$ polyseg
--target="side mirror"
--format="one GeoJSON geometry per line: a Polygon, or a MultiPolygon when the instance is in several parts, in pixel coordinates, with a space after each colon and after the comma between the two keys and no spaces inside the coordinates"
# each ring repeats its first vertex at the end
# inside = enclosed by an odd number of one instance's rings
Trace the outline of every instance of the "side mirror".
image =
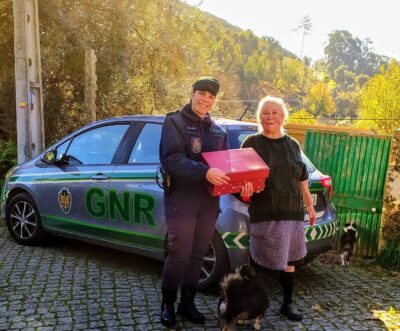
{"type": "Polygon", "coordinates": [[[57,154],[57,150],[50,150],[45,153],[42,158],[42,161],[47,164],[55,164],[57,154]]]}
{"type": "Polygon", "coordinates": [[[61,157],[62,158],[58,161],[60,164],[61,165],[68,165],[70,162],[70,157],[67,155],[66,154],[62,154],[61,157]]]}

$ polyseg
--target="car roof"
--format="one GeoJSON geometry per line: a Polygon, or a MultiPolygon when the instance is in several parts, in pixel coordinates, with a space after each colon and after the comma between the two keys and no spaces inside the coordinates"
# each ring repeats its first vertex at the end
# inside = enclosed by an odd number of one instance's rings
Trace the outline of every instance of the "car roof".
{"type": "MultiPolygon", "coordinates": [[[[120,116],[103,119],[90,123],[68,134],[47,149],[48,150],[54,145],[59,144],[64,141],[75,135],[85,131],[89,130],[93,127],[109,124],[116,123],[138,121],[157,123],[163,124],[166,116],[164,115],[126,115],[124,116],[120,116]]],[[[230,131],[237,130],[254,130],[256,127],[256,123],[246,122],[231,119],[219,118],[214,120],[226,130],[230,131]]]]}
{"type": "MultiPolygon", "coordinates": [[[[82,127],[86,129],[92,126],[96,126],[100,124],[105,124],[119,122],[141,121],[157,123],[163,123],[164,119],[165,119],[165,115],[125,115],[127,116],[114,117],[97,121],[82,127]]],[[[228,126],[240,126],[247,125],[253,127],[257,125],[256,123],[240,121],[238,120],[222,118],[215,119],[216,123],[225,127],[228,126]]]]}
{"type": "Polygon", "coordinates": [[[165,120],[165,115],[125,115],[127,116],[114,117],[102,120],[97,121],[91,124],[96,125],[116,122],[133,121],[146,121],[161,123],[165,120]]]}

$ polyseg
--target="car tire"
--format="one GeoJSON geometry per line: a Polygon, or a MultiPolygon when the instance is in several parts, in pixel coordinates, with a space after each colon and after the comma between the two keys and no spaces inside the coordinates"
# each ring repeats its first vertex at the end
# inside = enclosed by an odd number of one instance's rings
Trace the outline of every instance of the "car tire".
{"type": "Polygon", "coordinates": [[[203,291],[211,289],[215,285],[219,283],[224,275],[229,271],[229,265],[230,267],[228,256],[224,242],[218,232],[214,231],[213,237],[210,242],[209,248],[204,258],[199,281],[198,287],[199,291],[203,291]]]}
{"type": "Polygon", "coordinates": [[[5,218],[7,227],[11,236],[17,242],[24,245],[38,245],[43,243],[47,237],[47,233],[42,228],[40,215],[35,203],[29,194],[25,193],[20,193],[11,198],[11,199],[7,206],[5,218]]]}

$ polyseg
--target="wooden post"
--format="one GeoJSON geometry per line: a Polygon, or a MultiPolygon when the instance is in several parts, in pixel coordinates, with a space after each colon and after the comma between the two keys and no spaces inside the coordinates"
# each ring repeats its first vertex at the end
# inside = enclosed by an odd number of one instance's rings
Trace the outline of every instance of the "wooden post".
{"type": "Polygon", "coordinates": [[[44,135],[43,102],[42,91],[40,46],[39,29],[38,4],[37,0],[14,0],[13,4],[14,22],[14,40],[15,62],[16,105],[17,135],[18,164],[24,162],[40,154],[44,149],[45,142],[44,135]]]}
{"type": "Polygon", "coordinates": [[[388,170],[386,179],[386,183],[381,226],[379,249],[383,249],[387,240],[392,240],[400,242],[400,129],[396,129],[393,135],[391,143],[391,151],[388,170]]]}
{"type": "Polygon", "coordinates": [[[85,52],[85,93],[84,102],[85,122],[88,123],[96,121],[96,93],[97,89],[96,62],[97,60],[93,49],[86,49],[85,52]]]}

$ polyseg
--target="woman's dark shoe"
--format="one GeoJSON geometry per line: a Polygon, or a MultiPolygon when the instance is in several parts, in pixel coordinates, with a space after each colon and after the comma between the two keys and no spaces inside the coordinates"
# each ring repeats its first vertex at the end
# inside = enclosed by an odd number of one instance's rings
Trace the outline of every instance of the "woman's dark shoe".
{"type": "Polygon", "coordinates": [[[176,323],[176,319],[174,303],[175,303],[177,295],[177,290],[172,290],[164,289],[163,287],[162,292],[161,317],[161,322],[164,326],[169,327],[174,326],[176,323]]]}
{"type": "Polygon", "coordinates": [[[295,304],[291,303],[287,303],[289,304],[283,304],[281,307],[280,312],[284,315],[290,320],[295,321],[301,321],[303,317],[303,316],[297,308],[295,304]]]}
{"type": "Polygon", "coordinates": [[[185,318],[189,321],[198,324],[203,324],[205,320],[204,315],[198,311],[196,307],[194,302],[194,298],[196,293],[196,288],[191,287],[187,288],[183,287],[181,289],[181,300],[178,306],[177,314],[185,318]]]}

